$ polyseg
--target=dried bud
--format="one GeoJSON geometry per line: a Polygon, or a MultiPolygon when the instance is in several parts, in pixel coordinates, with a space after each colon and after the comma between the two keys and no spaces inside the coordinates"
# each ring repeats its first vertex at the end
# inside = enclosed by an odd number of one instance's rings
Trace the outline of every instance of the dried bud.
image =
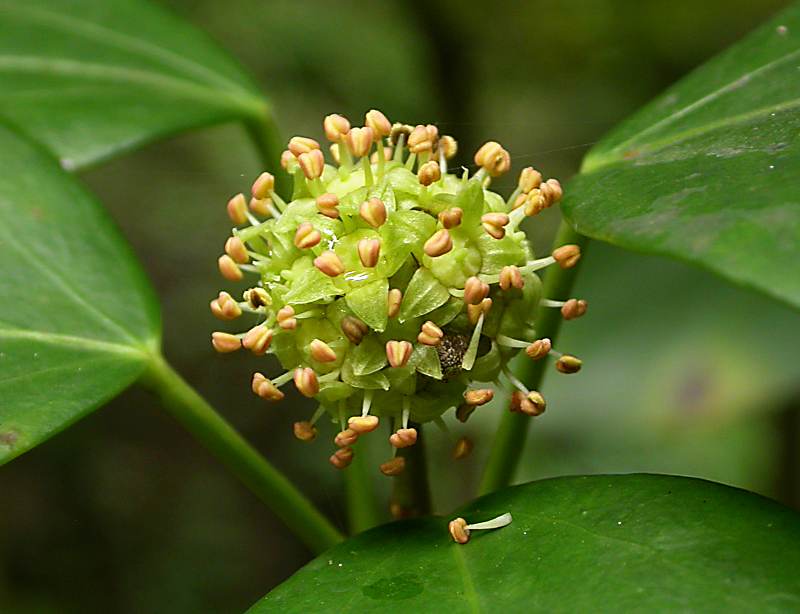
{"type": "Polygon", "coordinates": [[[408,362],[412,353],[413,347],[408,341],[401,341],[391,340],[386,343],[386,352],[387,358],[391,367],[396,368],[404,367],[408,362]]]}
{"type": "Polygon", "coordinates": [[[460,422],[465,423],[475,410],[477,406],[475,405],[471,405],[464,403],[459,405],[455,413],[456,417],[460,422]]]}
{"type": "Polygon", "coordinates": [[[424,125],[417,125],[412,131],[408,137],[408,146],[410,151],[415,154],[427,151],[432,151],[434,140],[430,133],[424,125]]]}
{"type": "Polygon", "coordinates": [[[542,395],[536,391],[532,391],[526,394],[518,390],[512,394],[510,409],[513,412],[518,412],[528,416],[533,417],[540,415],[545,411],[546,405],[545,401],[542,395]]]}
{"type": "Polygon", "coordinates": [[[297,321],[295,317],[295,309],[290,305],[286,305],[277,311],[276,318],[279,326],[284,330],[294,330],[297,326],[297,321]]]}
{"type": "Polygon", "coordinates": [[[463,299],[469,305],[478,305],[488,296],[490,289],[489,285],[485,283],[475,276],[471,276],[466,280],[463,299]]]}
{"type": "Polygon", "coordinates": [[[507,214],[499,212],[493,212],[482,215],[481,222],[484,229],[489,235],[496,239],[502,239],[505,235],[505,231],[504,227],[510,222],[509,217],[507,214]]]}
{"type": "Polygon", "coordinates": [[[469,541],[470,535],[470,531],[467,527],[467,523],[464,519],[460,517],[450,521],[448,527],[450,534],[454,541],[460,544],[465,544],[469,541]]]}
{"type": "Polygon", "coordinates": [[[344,272],[345,268],[342,262],[336,253],[331,250],[327,250],[314,259],[314,266],[323,273],[331,277],[335,277],[342,274],[344,272]]]}
{"type": "Polygon", "coordinates": [[[264,199],[269,197],[274,188],[274,176],[268,172],[262,172],[253,184],[251,189],[252,197],[258,199],[264,199]]]}
{"type": "Polygon", "coordinates": [[[482,314],[485,315],[489,312],[492,306],[492,298],[485,298],[479,305],[467,305],[467,313],[470,323],[476,324],[482,314]]]}
{"type": "Polygon", "coordinates": [[[479,148],[474,157],[475,164],[484,169],[490,176],[495,177],[503,174],[509,170],[511,165],[510,157],[507,151],[498,143],[493,141],[489,141],[479,148]]]}
{"type": "Polygon", "coordinates": [[[254,393],[264,400],[275,402],[279,401],[284,398],[284,394],[267,378],[263,374],[256,372],[253,376],[251,387],[254,393]]]}
{"type": "Polygon", "coordinates": [[[293,153],[287,149],[282,152],[280,161],[282,168],[288,172],[293,172],[293,167],[297,164],[297,160],[293,153]]]}
{"type": "Polygon", "coordinates": [[[223,332],[214,332],[212,335],[212,344],[215,350],[220,353],[230,353],[239,350],[241,347],[241,341],[238,336],[223,332]]]}
{"type": "Polygon", "coordinates": [[[339,447],[348,447],[354,444],[357,440],[359,436],[358,432],[357,432],[352,429],[348,428],[340,432],[335,436],[334,441],[335,445],[339,447]]]}
{"type": "Polygon", "coordinates": [[[491,401],[494,395],[494,390],[486,388],[488,389],[478,389],[465,391],[464,396],[464,400],[468,405],[479,406],[483,405],[491,401]]]}
{"type": "Polygon", "coordinates": [[[405,468],[405,458],[398,456],[380,465],[380,469],[381,473],[389,477],[397,476],[403,472],[405,468]]]}
{"type": "Polygon", "coordinates": [[[463,213],[462,209],[458,207],[455,207],[446,209],[439,213],[438,218],[446,230],[459,226],[461,224],[463,213]]]}
{"type": "Polygon", "coordinates": [[[535,188],[538,188],[542,182],[542,177],[541,173],[532,167],[526,167],[521,172],[519,177],[518,186],[521,191],[526,194],[535,188]]]}
{"type": "Polygon", "coordinates": [[[293,377],[294,383],[298,391],[305,396],[310,398],[316,395],[319,391],[319,382],[316,373],[309,367],[301,368],[303,367],[295,369],[293,377]]]}
{"type": "Polygon", "coordinates": [[[433,234],[425,243],[423,248],[425,253],[431,257],[437,257],[445,254],[452,250],[453,244],[450,234],[447,229],[440,229],[433,234]]]}
{"type": "Polygon", "coordinates": [[[398,315],[400,308],[402,300],[402,291],[396,288],[389,290],[387,297],[388,313],[388,317],[392,318],[398,315]]]}
{"type": "Polygon", "coordinates": [[[329,151],[332,158],[336,164],[341,164],[341,160],[340,145],[339,143],[332,143],[329,147],[329,151]]]}
{"type": "Polygon", "coordinates": [[[448,160],[453,158],[457,152],[457,141],[451,136],[445,135],[441,137],[438,143],[438,151],[448,160]]]}
{"type": "Polygon", "coordinates": [[[528,193],[524,212],[526,216],[532,216],[537,215],[546,208],[549,207],[549,203],[547,199],[539,188],[535,188],[528,193]]]}
{"type": "Polygon", "coordinates": [[[270,198],[261,199],[251,198],[249,202],[249,209],[255,214],[262,217],[272,217],[272,212],[271,208],[272,202],[270,198]]]}
{"type": "Polygon", "coordinates": [[[390,142],[393,146],[397,144],[401,136],[402,136],[407,140],[413,129],[413,127],[406,124],[398,123],[394,123],[391,130],[390,135],[390,142]]]}
{"type": "Polygon", "coordinates": [[[391,445],[396,448],[403,448],[412,446],[417,442],[418,434],[416,429],[412,428],[401,428],[391,435],[389,439],[391,445]]]}
{"type": "Polygon", "coordinates": [[[441,177],[441,170],[438,163],[436,161],[430,160],[421,166],[418,171],[418,182],[424,186],[428,186],[439,180],[441,177]]]}
{"type": "Polygon", "coordinates": [[[526,355],[533,360],[539,360],[548,355],[552,348],[552,344],[550,338],[543,338],[535,341],[528,346],[525,350],[526,355]]]}
{"type": "Polygon", "coordinates": [[[419,334],[417,338],[420,343],[430,346],[437,346],[440,344],[444,334],[440,327],[431,321],[426,321],[422,326],[419,334]]]}
{"type": "Polygon", "coordinates": [[[316,230],[310,222],[304,222],[299,225],[295,234],[294,241],[295,246],[301,249],[309,249],[319,244],[321,240],[321,236],[320,232],[316,230]]]}
{"type": "Polygon", "coordinates": [[[556,361],[556,369],[560,372],[566,374],[573,374],[579,372],[582,366],[582,361],[577,357],[570,355],[563,355],[556,361]]]}
{"type": "Polygon", "coordinates": [[[365,416],[353,416],[348,419],[348,427],[360,435],[371,432],[377,429],[379,425],[379,420],[378,416],[369,415],[365,416]]]}
{"type": "Polygon", "coordinates": [[[317,435],[317,428],[307,421],[302,421],[293,423],[293,432],[296,438],[302,441],[307,442],[313,441],[317,435]]]}
{"type": "Polygon", "coordinates": [[[506,291],[511,288],[520,289],[524,288],[524,280],[520,271],[519,268],[513,265],[503,267],[500,273],[499,280],[499,284],[502,290],[506,291]]]}
{"type": "Polygon", "coordinates": [[[367,112],[365,119],[365,125],[372,129],[374,136],[379,138],[387,136],[392,132],[392,125],[383,113],[374,109],[367,112]]]}
{"type": "Polygon", "coordinates": [[[512,206],[512,210],[514,210],[525,205],[528,200],[529,194],[522,192],[517,195],[512,206]]]}
{"type": "Polygon", "coordinates": [[[540,188],[548,202],[548,206],[555,204],[561,201],[563,195],[563,191],[560,182],[556,179],[550,177],[540,188]]]}
{"type": "Polygon", "coordinates": [[[354,316],[347,315],[343,318],[340,325],[341,330],[350,341],[351,342],[356,345],[360,344],[363,338],[369,331],[369,327],[362,321],[354,316]]]}
{"type": "Polygon", "coordinates": [[[368,154],[373,143],[374,137],[373,130],[369,127],[353,128],[347,133],[345,140],[347,146],[352,155],[357,158],[362,157],[368,154]]]}
{"type": "Polygon", "coordinates": [[[386,208],[383,202],[377,197],[372,197],[360,205],[359,213],[361,218],[371,226],[374,228],[378,228],[386,222],[387,216],[386,208]]]}
{"type": "Polygon", "coordinates": [[[552,252],[552,256],[562,269],[568,269],[574,267],[581,257],[581,251],[579,245],[569,244],[558,248],[552,252]]]}
{"type": "Polygon", "coordinates": [[[220,292],[217,299],[214,299],[210,304],[211,310],[214,316],[223,320],[231,320],[239,317],[242,313],[241,309],[237,302],[226,292],[220,292]]]}
{"type": "Polygon", "coordinates": [[[229,237],[225,244],[225,252],[236,262],[240,264],[244,264],[249,262],[249,256],[246,247],[239,237],[232,236],[234,237],[229,237]]]}
{"type": "Polygon", "coordinates": [[[219,271],[224,278],[230,281],[240,281],[244,275],[232,258],[226,254],[219,257],[218,262],[219,271]]]}
{"type": "Polygon", "coordinates": [[[324,118],[323,125],[324,131],[327,139],[334,143],[339,143],[350,130],[350,123],[344,116],[337,114],[330,114],[324,118]]]}
{"type": "Polygon", "coordinates": [[[307,179],[316,179],[322,176],[324,168],[324,157],[322,153],[319,149],[315,149],[306,153],[302,153],[297,159],[304,174],[307,179]]]}
{"type": "Polygon", "coordinates": [[[269,328],[263,325],[257,325],[248,331],[243,340],[243,346],[254,354],[259,355],[265,354],[271,343],[273,336],[273,331],[269,328]]]}
{"type": "Polygon", "coordinates": [[[371,268],[375,267],[378,261],[380,253],[381,243],[380,239],[374,238],[376,239],[361,239],[357,245],[357,249],[360,260],[364,267],[371,268]]]}
{"type": "MultiPolygon", "coordinates": [[[[384,159],[388,160],[392,158],[393,154],[393,149],[385,145],[383,148],[384,159]]],[[[371,154],[370,159],[370,163],[375,164],[379,162],[378,150],[376,147],[376,151],[371,154]]]]}
{"type": "Polygon", "coordinates": [[[309,353],[313,359],[319,362],[334,362],[337,360],[337,356],[333,349],[325,342],[319,339],[313,339],[309,345],[309,353]]]}
{"type": "Polygon", "coordinates": [[[348,447],[337,450],[329,459],[330,463],[339,469],[343,469],[351,464],[354,454],[353,450],[348,447]]]}
{"type": "Polygon", "coordinates": [[[473,448],[473,441],[466,437],[461,437],[456,443],[453,450],[452,455],[455,460],[459,460],[467,457],[471,452],[473,448]]]}
{"type": "Polygon", "coordinates": [[[243,293],[243,300],[246,301],[251,308],[256,309],[263,306],[268,306],[272,304],[272,300],[268,292],[263,287],[254,287],[247,290],[243,293]]]}
{"type": "Polygon", "coordinates": [[[339,218],[339,213],[338,209],[339,203],[338,195],[331,193],[326,193],[316,197],[316,204],[319,212],[327,217],[334,219],[339,218]]]}
{"type": "Polygon", "coordinates": [[[248,221],[246,213],[247,209],[247,203],[244,195],[240,193],[232,197],[227,204],[227,213],[232,222],[236,225],[241,225],[248,221]]]}
{"type": "Polygon", "coordinates": [[[580,299],[573,299],[568,300],[561,308],[562,317],[566,320],[572,320],[580,317],[586,313],[588,306],[587,301],[580,299]]]}
{"type": "Polygon", "coordinates": [[[315,140],[307,137],[295,136],[290,139],[288,146],[289,151],[296,157],[299,159],[301,155],[316,150],[320,150],[320,144],[315,140]]]}

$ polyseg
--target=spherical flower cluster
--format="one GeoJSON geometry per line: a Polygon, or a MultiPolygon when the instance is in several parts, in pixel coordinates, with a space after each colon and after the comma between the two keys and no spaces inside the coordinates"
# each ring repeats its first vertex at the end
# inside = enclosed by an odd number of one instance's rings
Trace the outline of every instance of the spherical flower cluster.
{"type": "MultiPolygon", "coordinates": [[[[227,211],[235,226],[218,261],[221,275],[233,282],[253,273],[255,282],[238,301],[224,291],[210,303],[213,314],[225,321],[252,314],[253,326],[241,334],[214,332],[212,346],[222,354],[244,348],[258,356],[273,353],[288,372],[271,379],[257,371],[252,378],[252,392],[269,402],[283,399],[282,386],[292,380],[300,393],[320,403],[311,420],[295,422],[294,434],[304,442],[316,438],[316,422],[326,413],[341,426],[331,464],[342,469],[353,459],[352,446],[359,437],[376,429],[381,421],[392,426],[389,443],[396,449],[414,445],[418,436],[413,424],[439,420],[452,407],[461,422],[494,397],[492,388],[477,388],[475,382],[497,382],[502,375],[515,387],[510,410],[536,417],[546,409],[542,394],[529,390],[510,373],[508,363],[522,348],[533,361],[553,356],[560,372],[573,373],[581,367],[578,358],[554,352],[548,339],[536,339],[534,313],[539,304],[559,308],[567,320],[585,313],[585,300],[552,301],[541,298],[541,281],[535,272],[554,263],[568,269],[581,257],[576,245],[559,246],[550,256],[535,259],[519,223],[561,200],[561,185],[530,167],[521,172],[517,188],[507,200],[488,188],[492,179],[510,171],[510,154],[497,142],[486,142],[473,157],[478,171],[448,172],[448,161],[456,155],[457,143],[451,136],[440,136],[436,126],[392,124],[379,110],[367,112],[364,127],[353,127],[342,115],[328,115],[323,124],[335,165],[327,164],[320,143],[308,137],[293,137],[282,157],[282,166],[295,179],[290,202],[276,194],[273,175],[263,172],[253,184],[250,199],[239,193],[228,202],[227,211]]],[[[396,456],[380,467],[387,476],[403,472],[403,456],[396,456]]],[[[461,441],[462,456],[470,448],[461,441]]]]}

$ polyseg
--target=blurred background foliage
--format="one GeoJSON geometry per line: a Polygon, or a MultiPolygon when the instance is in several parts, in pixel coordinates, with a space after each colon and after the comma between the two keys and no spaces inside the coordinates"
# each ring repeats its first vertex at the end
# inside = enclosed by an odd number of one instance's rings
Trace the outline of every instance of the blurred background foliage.
{"type": "MultiPolygon", "coordinates": [[[[173,10],[215,37],[252,71],[268,93],[285,136],[299,133],[321,138],[321,118],[338,111],[357,121],[369,107],[381,108],[392,120],[435,123],[459,139],[463,164],[484,139],[498,139],[510,150],[517,169],[532,163],[548,175],[568,179],[593,141],[669,84],[735,40],[787,3],[781,0],[652,0],[581,0],[484,3],[470,0],[353,1],[164,0],[173,10]]],[[[578,377],[550,376],[545,385],[549,411],[534,423],[518,481],[572,473],[648,471],[700,476],[754,490],[799,507],[800,365],[794,357],[800,331],[797,313],[681,264],[592,244],[576,292],[592,304],[588,317],[566,325],[558,346],[583,357],[586,366],[578,377]]],[[[74,428],[0,470],[0,609],[4,612],[239,612],[302,565],[310,555],[249,492],[157,408],[154,398],[134,388],[74,428]]],[[[259,363],[245,355],[214,355],[207,338],[217,326],[206,306],[222,285],[214,262],[229,228],[223,205],[231,193],[245,189],[261,168],[242,128],[227,126],[175,138],[91,171],[83,177],[109,208],[146,266],[163,300],[166,353],[182,373],[280,468],[344,526],[342,477],[327,464],[329,429],[310,447],[293,440],[290,423],[312,411],[302,399],[268,408],[249,392],[249,376],[259,363]]],[[[497,419],[506,406],[500,398],[463,425],[449,419],[449,433],[431,432],[429,453],[436,509],[443,514],[473,495],[497,419]],[[476,440],[474,455],[456,464],[448,452],[462,433],[476,440]]],[[[558,216],[549,210],[527,227],[538,251],[547,250],[558,216]]],[[[389,454],[377,437],[369,451],[376,463],[389,454]]],[[[510,174],[496,188],[508,192],[515,180],[510,174]]],[[[389,482],[375,471],[376,486],[387,492],[389,482]]]]}

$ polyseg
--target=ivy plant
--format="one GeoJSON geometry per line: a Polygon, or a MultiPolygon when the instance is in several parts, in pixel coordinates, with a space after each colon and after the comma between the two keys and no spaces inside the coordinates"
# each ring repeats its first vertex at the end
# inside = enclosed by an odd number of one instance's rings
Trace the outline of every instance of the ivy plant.
{"type": "Polygon", "coordinates": [[[457,144],[429,126],[393,126],[381,113],[369,112],[361,129],[334,115],[324,123],[338,166],[326,165],[317,141],[293,138],[285,153],[267,101],[243,68],[194,28],[144,0],[0,0],[0,289],[0,463],[11,461],[91,412],[136,382],[156,392],[165,408],[319,556],[254,606],[252,611],[378,611],[408,607],[465,611],[537,609],[751,608],[784,610],[800,606],[800,584],[790,570],[800,542],[798,515],[756,495],[713,483],[676,477],[646,475],[561,478],[511,487],[531,418],[545,410],[541,387],[546,369],[575,372],[581,362],[571,355],[552,354],[562,321],[583,314],[587,305],[568,296],[590,239],[695,263],[727,279],[800,307],[800,3],[788,9],[669,89],[591,148],[576,176],[564,186],[524,170],[514,193],[502,197],[488,189],[491,178],[508,170],[512,160],[500,144],[486,143],[465,175],[446,170],[457,144]],[[281,398],[279,386],[293,379],[300,392],[321,402],[320,414],[295,426],[299,439],[312,439],[323,410],[342,425],[332,463],[344,470],[353,533],[348,540],[292,483],[227,423],[163,357],[158,299],[131,250],[102,207],[73,174],[161,137],[221,122],[243,123],[269,171],[253,184],[251,200],[234,196],[227,209],[236,227],[219,262],[222,274],[232,282],[253,271],[260,280],[241,301],[220,293],[211,308],[225,319],[246,309],[262,316],[246,334],[216,333],[213,344],[222,353],[244,346],[260,355],[271,348],[288,370],[284,377],[255,376],[252,390],[266,399],[281,398]],[[436,423],[451,406],[464,421],[492,392],[475,384],[502,378],[518,389],[495,437],[477,500],[445,516],[431,516],[421,423],[436,423]],[[364,484],[357,439],[377,427],[378,416],[392,423],[396,455],[380,468],[395,481],[394,512],[418,517],[377,527],[374,496],[364,484]],[[517,226],[521,219],[561,200],[564,217],[550,256],[534,258],[517,226]],[[541,281],[534,271],[553,263],[541,281]]]}

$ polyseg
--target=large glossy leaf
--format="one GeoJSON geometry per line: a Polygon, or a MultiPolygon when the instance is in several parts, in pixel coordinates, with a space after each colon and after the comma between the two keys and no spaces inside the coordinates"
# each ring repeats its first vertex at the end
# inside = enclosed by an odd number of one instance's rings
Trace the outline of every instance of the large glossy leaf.
{"type": "Polygon", "coordinates": [[[794,6],[677,84],[601,141],[587,156],[581,173],[566,189],[565,210],[581,233],[628,248],[668,255],[698,264],[739,283],[761,290],[796,306],[800,305],[800,3],[794,6]]]}
{"type": "Polygon", "coordinates": [[[794,572],[800,561],[800,515],[758,495],[701,480],[653,475],[632,475],[559,478],[526,484],[483,497],[455,513],[474,523],[511,511],[513,524],[494,531],[475,532],[467,545],[455,545],[447,531],[448,518],[428,518],[394,523],[363,533],[321,555],[255,605],[250,612],[381,612],[385,611],[458,612],[725,611],[786,611],[800,608],[800,577],[794,572]]]}
{"type": "Polygon", "coordinates": [[[58,154],[66,168],[80,168],[159,137],[188,128],[235,119],[263,117],[267,112],[265,104],[239,66],[202,34],[146,0],[0,0],[0,114],[58,154]]]}
{"type": "Polygon", "coordinates": [[[146,368],[148,352],[157,346],[159,319],[151,289],[128,247],[102,208],[46,153],[0,125],[0,315],[0,464],[11,459],[72,423],[129,385],[146,368]]]}

